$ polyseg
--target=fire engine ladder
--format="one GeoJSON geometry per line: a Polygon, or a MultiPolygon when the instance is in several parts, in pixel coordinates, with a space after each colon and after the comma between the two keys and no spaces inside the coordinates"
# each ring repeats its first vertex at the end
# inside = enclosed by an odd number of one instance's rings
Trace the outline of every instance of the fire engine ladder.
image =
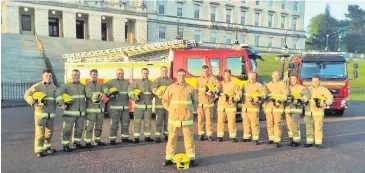
{"type": "Polygon", "coordinates": [[[64,54],[62,58],[66,59],[66,63],[84,63],[107,62],[118,62],[141,61],[148,61],[156,57],[167,56],[169,51],[173,49],[188,49],[192,48],[197,47],[200,43],[194,40],[175,40],[173,41],[161,42],[142,45],[138,46],[134,46],[121,48],[108,49],[95,51],[76,53],[68,54],[64,54]]]}

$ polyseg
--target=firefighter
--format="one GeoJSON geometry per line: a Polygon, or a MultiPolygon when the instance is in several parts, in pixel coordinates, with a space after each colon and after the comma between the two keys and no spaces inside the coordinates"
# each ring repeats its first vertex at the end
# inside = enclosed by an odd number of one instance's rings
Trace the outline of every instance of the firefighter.
{"type": "Polygon", "coordinates": [[[279,148],[280,147],[281,137],[282,132],[281,125],[282,114],[284,113],[284,102],[287,100],[288,92],[287,88],[284,82],[280,81],[280,76],[279,71],[273,71],[272,76],[272,81],[267,84],[268,96],[269,96],[265,103],[263,107],[266,115],[267,128],[268,134],[269,139],[268,144],[272,144],[275,142],[277,148],[279,148]]]}
{"type": "Polygon", "coordinates": [[[86,146],[87,148],[91,148],[93,147],[91,143],[93,133],[95,142],[98,146],[103,146],[106,144],[105,143],[101,141],[100,137],[102,132],[102,128],[104,119],[103,109],[101,105],[101,104],[103,93],[102,85],[97,81],[98,75],[98,71],[95,69],[91,69],[90,74],[91,80],[85,85],[86,101],[87,105],[86,114],[86,122],[84,140],[86,142],[86,146]]]}
{"type": "Polygon", "coordinates": [[[63,147],[63,152],[70,152],[72,151],[69,146],[69,142],[70,140],[75,125],[73,145],[78,149],[82,149],[86,147],[81,145],[81,139],[84,128],[84,121],[86,108],[85,97],[85,88],[84,84],[80,83],[80,71],[77,69],[72,70],[72,71],[72,81],[62,85],[57,89],[56,94],[56,101],[60,108],[64,110],[63,115],[63,123],[61,135],[61,140],[63,147]],[[68,98],[71,97],[72,99],[68,98]]]}
{"type": "Polygon", "coordinates": [[[333,103],[333,96],[329,91],[328,89],[320,85],[320,80],[318,75],[316,75],[312,77],[312,84],[313,85],[308,88],[310,93],[310,101],[305,110],[306,133],[306,142],[305,147],[312,147],[313,143],[315,144],[317,148],[322,149],[323,147],[322,143],[323,135],[323,131],[322,126],[323,128],[324,108],[325,108],[333,103]]]}
{"type": "Polygon", "coordinates": [[[243,142],[251,142],[251,137],[255,145],[259,145],[259,135],[260,131],[259,122],[259,117],[260,105],[266,97],[267,93],[267,90],[265,86],[256,81],[256,72],[252,72],[248,74],[248,82],[244,85],[242,89],[244,94],[242,106],[242,115],[244,132],[243,137],[243,142]],[[251,134],[251,130],[252,132],[252,137],[251,134]]]}
{"type": "Polygon", "coordinates": [[[289,95],[285,110],[287,129],[288,127],[288,134],[290,142],[288,146],[299,147],[301,138],[300,133],[300,127],[299,122],[300,118],[303,113],[303,108],[304,106],[308,101],[310,95],[308,89],[304,86],[299,84],[298,78],[296,74],[293,74],[290,76],[290,80],[289,95]]]}
{"type": "Polygon", "coordinates": [[[54,119],[56,112],[55,94],[57,87],[53,83],[51,71],[49,69],[45,69],[42,73],[43,80],[33,85],[25,92],[24,97],[25,101],[33,107],[34,107],[35,134],[34,147],[34,151],[38,157],[43,157],[47,153],[51,154],[57,151],[51,148],[51,139],[53,134],[54,126],[54,119]]]}
{"type": "Polygon", "coordinates": [[[161,99],[167,87],[171,85],[173,83],[172,79],[167,76],[168,70],[167,66],[162,66],[160,70],[161,74],[161,76],[155,79],[152,85],[152,91],[155,96],[155,101],[156,121],[156,131],[155,135],[156,137],[155,141],[156,143],[160,143],[161,141],[160,137],[162,128],[162,124],[163,124],[163,128],[166,142],[168,138],[168,130],[167,126],[168,120],[168,113],[167,111],[162,105],[161,99]]]}
{"type": "Polygon", "coordinates": [[[193,129],[193,112],[197,107],[198,96],[194,88],[190,85],[185,83],[186,71],[180,68],[177,72],[177,82],[169,86],[165,92],[163,96],[162,103],[165,109],[169,110],[169,118],[168,122],[169,134],[168,140],[166,148],[166,153],[165,160],[163,163],[164,166],[173,164],[172,160],[175,153],[178,138],[177,133],[178,128],[181,128],[184,138],[184,142],[186,153],[190,160],[190,165],[197,166],[197,164],[195,161],[195,150],[193,129]]]}
{"type": "Polygon", "coordinates": [[[212,134],[212,117],[214,104],[215,96],[218,90],[217,85],[218,87],[219,82],[215,77],[210,75],[209,72],[209,68],[207,65],[203,65],[202,70],[203,76],[199,77],[197,80],[196,86],[194,87],[198,90],[199,104],[197,109],[198,119],[198,128],[199,140],[201,141],[205,140],[204,137],[205,132],[204,131],[204,124],[206,129],[205,131],[209,141],[213,141],[212,134]]]}
{"type": "Polygon", "coordinates": [[[110,145],[117,145],[116,140],[118,132],[119,122],[121,125],[121,139],[122,143],[132,143],[133,141],[129,139],[129,127],[130,123],[129,106],[129,98],[127,92],[130,82],[124,78],[124,70],[119,67],[116,71],[116,79],[110,80],[104,84],[104,92],[107,98],[109,98],[109,102],[110,122],[110,130],[109,135],[110,145]]]}
{"type": "Polygon", "coordinates": [[[141,128],[141,123],[143,117],[144,123],[144,131],[145,141],[148,142],[154,142],[154,141],[151,137],[151,127],[152,105],[152,100],[153,98],[151,90],[152,83],[148,78],[149,70],[146,68],[142,68],[141,72],[142,74],[142,79],[140,79],[133,83],[128,87],[128,95],[135,101],[134,108],[134,139],[135,137],[134,143],[139,143],[140,134],[141,128]]]}
{"type": "Polygon", "coordinates": [[[234,143],[237,142],[236,135],[236,103],[241,99],[242,93],[239,86],[231,80],[232,74],[231,75],[231,70],[227,69],[224,72],[224,80],[218,87],[220,95],[218,101],[218,105],[217,112],[218,116],[217,129],[217,139],[218,143],[223,141],[224,131],[225,117],[227,116],[228,121],[229,137],[234,143]]]}

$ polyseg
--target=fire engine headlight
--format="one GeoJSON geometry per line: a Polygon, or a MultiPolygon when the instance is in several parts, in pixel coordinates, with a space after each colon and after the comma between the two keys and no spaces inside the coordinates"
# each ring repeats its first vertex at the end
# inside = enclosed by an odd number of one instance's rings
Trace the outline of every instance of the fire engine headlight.
{"type": "Polygon", "coordinates": [[[341,101],[341,107],[343,107],[347,108],[347,100],[345,99],[341,101]]]}

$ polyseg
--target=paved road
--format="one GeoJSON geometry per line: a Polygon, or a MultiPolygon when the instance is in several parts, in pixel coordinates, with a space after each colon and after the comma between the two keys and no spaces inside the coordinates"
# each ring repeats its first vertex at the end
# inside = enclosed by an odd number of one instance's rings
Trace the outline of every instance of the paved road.
{"type": "MultiPolygon", "coordinates": [[[[196,148],[199,166],[188,170],[191,172],[252,172],[256,173],[279,172],[287,173],[313,172],[340,173],[344,172],[359,173],[365,172],[365,102],[351,102],[350,109],[343,117],[332,116],[326,117],[323,128],[325,136],[324,141],[325,149],[321,150],[314,148],[293,148],[286,145],[278,149],[271,145],[264,144],[257,146],[251,144],[239,143],[234,144],[228,141],[221,143],[216,142],[196,141],[196,148]]],[[[88,173],[95,172],[99,173],[104,172],[176,172],[175,166],[167,167],[160,166],[164,158],[165,143],[157,144],[143,144],[136,145],[130,144],[126,145],[120,144],[115,147],[108,146],[95,148],[91,150],[83,150],[70,153],[59,152],[55,155],[42,158],[35,157],[33,150],[34,124],[32,116],[32,109],[27,107],[1,109],[2,152],[2,171],[7,173],[16,172],[53,172],[73,172],[88,173]]],[[[53,143],[54,148],[60,149],[60,130],[61,118],[57,118],[53,143]]],[[[265,128],[265,122],[261,122],[261,142],[264,143],[267,139],[267,134],[265,128]]],[[[109,122],[106,118],[103,134],[103,139],[107,141],[109,122]]],[[[179,143],[178,150],[184,153],[182,137],[179,143]]],[[[242,135],[242,124],[237,122],[238,134],[242,135]]],[[[287,143],[286,129],[284,132],[283,143],[287,143]]],[[[302,134],[303,138],[304,125],[301,121],[302,134]]]]}

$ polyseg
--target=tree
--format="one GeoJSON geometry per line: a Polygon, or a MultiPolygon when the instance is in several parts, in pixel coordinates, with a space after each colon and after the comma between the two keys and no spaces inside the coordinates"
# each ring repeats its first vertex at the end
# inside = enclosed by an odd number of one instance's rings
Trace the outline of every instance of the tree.
{"type": "Polygon", "coordinates": [[[365,53],[365,10],[361,9],[358,5],[349,5],[348,8],[348,13],[344,15],[349,19],[346,30],[347,30],[347,32],[344,40],[348,51],[351,52],[365,53]]]}
{"type": "Polygon", "coordinates": [[[330,6],[327,4],[324,14],[320,14],[311,18],[309,26],[309,30],[308,34],[311,36],[307,39],[307,49],[316,50],[324,50],[326,46],[327,42],[327,33],[328,35],[328,47],[330,51],[334,51],[338,49],[338,37],[340,33],[340,25],[339,21],[332,17],[330,13],[330,6]]]}

